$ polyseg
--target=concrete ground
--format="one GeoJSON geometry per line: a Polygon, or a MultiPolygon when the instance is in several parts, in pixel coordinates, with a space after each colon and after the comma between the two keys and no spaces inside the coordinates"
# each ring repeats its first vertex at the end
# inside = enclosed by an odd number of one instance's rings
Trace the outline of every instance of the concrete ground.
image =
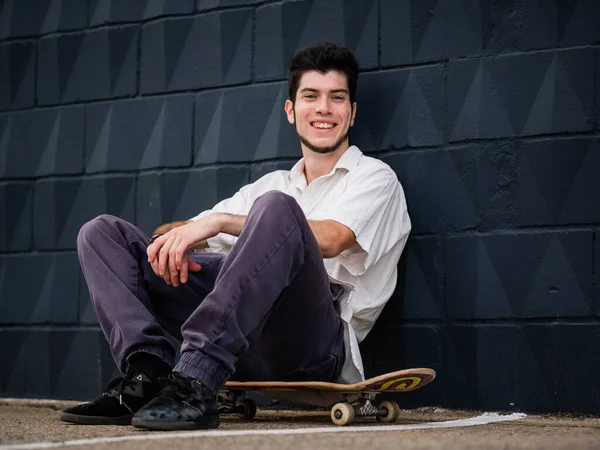
{"type": "Polygon", "coordinates": [[[177,448],[198,450],[215,448],[258,449],[281,449],[288,448],[313,450],[322,448],[349,449],[377,448],[382,449],[550,449],[600,449],[600,417],[579,418],[562,415],[529,416],[519,415],[484,415],[480,412],[433,409],[403,410],[399,421],[394,424],[382,424],[370,419],[359,420],[350,428],[333,426],[326,411],[259,411],[255,420],[243,421],[234,416],[223,416],[218,430],[186,432],[147,432],[129,427],[107,426],[86,426],[67,424],[58,419],[59,411],[75,403],[67,402],[0,399],[0,450],[71,447],[91,449],[158,450],[168,446],[177,448]]]}

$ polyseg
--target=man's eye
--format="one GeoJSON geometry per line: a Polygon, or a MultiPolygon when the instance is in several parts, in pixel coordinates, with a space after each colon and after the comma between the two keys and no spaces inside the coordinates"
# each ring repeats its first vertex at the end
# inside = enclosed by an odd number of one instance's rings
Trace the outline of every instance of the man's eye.
{"type": "Polygon", "coordinates": [[[342,96],[335,96],[331,98],[334,100],[339,101],[343,101],[345,98],[342,96]]]}
{"type": "Polygon", "coordinates": [[[316,97],[316,96],[312,94],[308,94],[304,96],[304,98],[311,99],[315,99],[316,97]]]}

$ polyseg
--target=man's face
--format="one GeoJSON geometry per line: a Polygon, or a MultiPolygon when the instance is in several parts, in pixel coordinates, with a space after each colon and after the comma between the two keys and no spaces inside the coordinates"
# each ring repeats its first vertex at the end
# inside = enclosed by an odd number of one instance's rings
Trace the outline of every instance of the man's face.
{"type": "Polygon", "coordinates": [[[346,74],[335,71],[330,71],[324,74],[316,71],[308,71],[301,76],[295,103],[290,100],[286,100],[285,109],[288,120],[291,124],[295,123],[297,133],[304,147],[318,153],[329,153],[348,146],[348,128],[353,125],[356,111],[356,103],[351,106],[346,74]]]}

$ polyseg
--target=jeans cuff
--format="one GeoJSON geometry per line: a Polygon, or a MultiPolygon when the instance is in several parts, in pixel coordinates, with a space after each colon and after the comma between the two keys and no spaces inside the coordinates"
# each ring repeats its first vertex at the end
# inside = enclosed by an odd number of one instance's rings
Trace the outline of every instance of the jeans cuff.
{"type": "Polygon", "coordinates": [[[172,371],[178,372],[188,377],[190,377],[199,381],[216,395],[226,382],[230,375],[222,366],[202,353],[193,351],[183,352],[178,363],[172,371]]]}
{"type": "Polygon", "coordinates": [[[125,373],[128,367],[128,359],[134,354],[142,352],[146,353],[151,354],[159,358],[171,367],[173,367],[175,358],[172,350],[161,347],[151,346],[137,346],[132,352],[127,355],[123,364],[120,368],[123,373],[125,373]]]}

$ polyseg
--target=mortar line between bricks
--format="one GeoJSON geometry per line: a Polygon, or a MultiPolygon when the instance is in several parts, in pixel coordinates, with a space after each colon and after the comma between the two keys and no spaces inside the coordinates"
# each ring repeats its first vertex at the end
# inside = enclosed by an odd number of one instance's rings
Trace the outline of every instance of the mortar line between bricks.
{"type": "Polygon", "coordinates": [[[442,326],[446,326],[448,321],[447,306],[447,292],[446,288],[447,280],[447,252],[445,251],[447,243],[447,238],[443,237],[439,237],[440,253],[440,265],[439,269],[440,275],[440,292],[442,304],[441,311],[442,322],[442,326]]]}
{"type": "Polygon", "coordinates": [[[378,326],[382,325],[386,325],[394,327],[397,325],[418,326],[437,326],[444,325],[444,319],[442,318],[435,319],[431,318],[414,318],[390,317],[388,318],[384,317],[380,317],[377,321],[378,326]]]}
{"type": "Polygon", "coordinates": [[[590,136],[588,137],[600,136],[600,131],[592,129],[591,130],[577,131],[563,131],[555,133],[546,133],[534,135],[516,136],[502,136],[496,137],[474,138],[470,138],[458,140],[448,141],[448,145],[463,145],[467,144],[506,141],[518,140],[527,142],[543,140],[560,137],[565,138],[583,136],[590,136]]]}
{"type": "Polygon", "coordinates": [[[592,116],[594,125],[594,129],[598,129],[600,125],[600,118],[598,116],[600,112],[600,106],[598,102],[600,101],[599,94],[600,90],[600,86],[598,86],[598,82],[600,79],[599,75],[600,73],[600,51],[594,51],[594,60],[593,87],[593,107],[592,116]]]}
{"type": "Polygon", "coordinates": [[[136,53],[136,97],[139,97],[141,90],[141,66],[142,40],[141,38],[142,34],[142,30],[139,26],[136,31],[137,52],[136,53]]]}
{"type": "Polygon", "coordinates": [[[362,151],[367,156],[374,156],[381,157],[394,156],[400,154],[408,154],[423,153],[437,151],[443,151],[446,146],[444,145],[437,146],[411,147],[398,148],[370,151],[362,151]]]}
{"type": "Polygon", "coordinates": [[[86,25],[85,30],[89,29],[91,20],[91,0],[86,0],[86,21],[85,19],[86,25]]]}
{"type": "Polygon", "coordinates": [[[274,80],[264,80],[253,83],[248,82],[196,88],[158,92],[136,94],[136,93],[108,98],[92,99],[77,101],[40,105],[34,108],[26,107],[1,110],[0,115],[29,111],[47,110],[47,109],[73,106],[105,104],[114,104],[120,101],[124,102],[129,101],[167,97],[179,95],[194,95],[213,92],[221,90],[228,90],[253,86],[260,86],[281,83],[285,82],[285,79],[278,79],[274,80]]]}
{"type": "Polygon", "coordinates": [[[448,84],[448,63],[443,64],[443,77],[444,99],[444,109],[443,113],[444,121],[443,125],[444,135],[444,142],[447,146],[450,142],[450,131],[448,105],[449,101],[448,84]]]}
{"type": "Polygon", "coordinates": [[[436,237],[440,238],[471,237],[503,236],[506,235],[526,235],[540,233],[557,233],[566,232],[589,231],[593,231],[598,228],[598,223],[587,223],[585,224],[579,224],[575,225],[571,224],[563,225],[538,225],[519,228],[492,228],[484,230],[467,230],[448,232],[422,233],[416,232],[411,234],[411,238],[429,238],[436,237]]]}
{"type": "Polygon", "coordinates": [[[517,399],[520,393],[522,395],[522,379],[521,375],[523,370],[523,347],[525,344],[525,340],[523,334],[519,328],[516,334],[516,340],[517,346],[515,350],[516,354],[516,362],[517,364],[514,370],[515,370],[515,382],[512,387],[514,390],[514,395],[517,399]]]}
{"type": "Polygon", "coordinates": [[[30,256],[51,256],[57,254],[71,254],[76,255],[77,252],[75,247],[66,249],[65,248],[59,249],[44,249],[22,250],[14,250],[0,251],[0,257],[7,257],[30,256]]]}
{"type": "Polygon", "coordinates": [[[250,46],[250,81],[252,85],[255,81],[255,66],[256,44],[256,9],[258,8],[253,8],[251,16],[252,24],[252,28],[250,46]]]}
{"type": "Polygon", "coordinates": [[[81,270],[81,266],[78,259],[77,268],[78,266],[77,292],[76,309],[77,325],[81,326],[82,324],[81,318],[84,311],[84,307],[83,309],[81,303],[82,293],[82,287],[81,278],[84,278],[81,270]]]}
{"type": "MultiPolygon", "coordinates": [[[[596,229],[596,232],[592,233],[592,282],[591,299],[591,303],[595,310],[596,298],[596,291],[598,287],[596,280],[596,264],[599,262],[596,259],[597,245],[599,245],[597,238],[596,240],[596,235],[598,232],[596,229]]],[[[600,313],[599,309],[596,313],[600,313]]]]}
{"type": "Polygon", "coordinates": [[[88,137],[88,109],[86,105],[83,109],[83,136],[82,149],[81,154],[82,152],[82,158],[81,173],[85,173],[86,167],[88,162],[88,149],[86,145],[88,137]]]}
{"type": "Polygon", "coordinates": [[[36,40],[35,44],[34,57],[34,64],[33,62],[34,70],[33,76],[34,78],[33,87],[34,107],[37,107],[38,103],[38,81],[39,59],[40,51],[39,40],[36,40]]]}
{"type": "Polygon", "coordinates": [[[88,324],[80,324],[74,323],[70,324],[62,323],[49,323],[37,324],[0,324],[0,331],[76,331],[101,331],[100,325],[88,324]]]}
{"type": "Polygon", "coordinates": [[[222,12],[247,11],[253,10],[255,6],[243,5],[239,6],[220,6],[213,8],[199,11],[194,8],[193,12],[161,15],[145,19],[117,22],[111,22],[90,26],[85,30],[81,31],[92,31],[108,29],[108,30],[126,26],[139,25],[143,27],[147,25],[151,25],[158,24],[172,20],[183,19],[194,19],[222,12]]]}
{"type": "Polygon", "coordinates": [[[459,141],[442,143],[438,145],[421,146],[417,147],[408,146],[389,149],[363,151],[368,156],[375,156],[379,157],[392,156],[399,154],[411,154],[424,152],[441,151],[450,151],[459,150],[466,147],[479,144],[483,144],[520,142],[527,143],[551,141],[559,141],[579,138],[600,137],[600,133],[594,132],[574,134],[560,134],[548,135],[530,136],[522,138],[504,137],[489,139],[483,139],[464,141],[459,141]]]}
{"type": "Polygon", "coordinates": [[[133,191],[134,193],[132,201],[133,203],[133,223],[135,224],[139,223],[138,220],[137,214],[138,208],[137,210],[138,190],[138,185],[139,177],[137,174],[134,178],[133,183],[133,191]]]}
{"type": "Polygon", "coordinates": [[[289,2],[289,0],[263,0],[260,2],[258,2],[254,5],[258,7],[269,6],[278,5],[282,5],[289,2]]]}
{"type": "Polygon", "coordinates": [[[485,140],[453,142],[444,143],[439,145],[414,147],[398,147],[390,149],[376,150],[365,150],[364,153],[368,156],[373,156],[382,157],[393,156],[401,154],[414,154],[430,152],[438,152],[455,151],[479,144],[491,144],[495,143],[500,144],[521,142],[526,144],[538,142],[548,142],[563,141],[580,138],[593,138],[600,137],[600,133],[595,133],[559,135],[532,136],[525,138],[498,138],[491,140],[485,140]]]}
{"type": "Polygon", "coordinates": [[[497,59],[505,57],[526,56],[542,53],[548,53],[552,54],[567,51],[587,49],[587,48],[594,49],[600,47],[600,44],[596,43],[587,43],[589,44],[584,44],[562,47],[549,47],[537,49],[520,50],[511,52],[491,53],[481,53],[477,55],[472,55],[454,58],[448,58],[449,61],[454,62],[459,62],[471,60],[490,59],[497,59]]]}
{"type": "Polygon", "coordinates": [[[33,251],[35,248],[35,228],[36,208],[35,209],[36,194],[35,189],[33,183],[31,183],[31,203],[30,207],[31,213],[30,218],[31,216],[32,223],[28,230],[29,234],[29,247],[28,251],[33,251]]]}
{"type": "Polygon", "coordinates": [[[191,149],[189,165],[190,169],[194,167],[196,163],[196,117],[197,113],[196,102],[192,100],[192,104],[191,131],[191,149]]]}
{"type": "Polygon", "coordinates": [[[143,169],[138,170],[134,169],[126,171],[110,171],[110,170],[98,172],[70,174],[53,174],[41,176],[36,176],[26,177],[22,176],[16,177],[8,177],[0,179],[0,187],[3,184],[13,184],[20,183],[24,184],[45,181],[80,180],[86,180],[116,178],[123,176],[129,176],[170,173],[178,173],[192,170],[196,172],[200,172],[214,169],[229,168],[243,168],[250,164],[255,164],[258,166],[275,162],[295,162],[302,157],[300,154],[296,157],[284,157],[273,159],[268,159],[257,161],[240,161],[208,164],[195,166],[167,167],[162,167],[143,169]]]}
{"type": "Polygon", "coordinates": [[[49,39],[55,37],[59,37],[80,34],[86,34],[91,31],[99,31],[117,29],[132,26],[141,25],[139,26],[149,25],[175,19],[189,19],[200,18],[204,16],[221,12],[252,10],[258,5],[224,6],[220,6],[213,8],[199,11],[194,8],[191,12],[166,14],[143,19],[122,21],[106,22],[94,25],[90,25],[89,14],[89,0],[88,3],[88,11],[87,26],[84,28],[77,28],[51,31],[46,33],[42,33],[7,37],[2,40],[0,44],[7,43],[11,43],[28,40],[49,39]]]}
{"type": "MultiPolygon", "coordinates": [[[[40,36],[38,35],[28,35],[26,36],[10,37],[0,40],[0,46],[8,45],[16,43],[35,43],[39,41],[40,36]]],[[[82,28],[81,32],[85,31],[82,28]]]]}
{"type": "MultiPolygon", "coordinates": [[[[438,236],[440,247],[440,265],[439,269],[440,277],[440,291],[442,304],[441,306],[442,328],[447,327],[448,322],[446,282],[447,274],[447,253],[445,250],[447,243],[447,236],[438,236]]],[[[449,98],[448,89],[448,72],[449,62],[443,63],[443,81],[444,97],[443,124],[444,146],[442,151],[448,151],[450,146],[450,135],[448,99],[449,98]]],[[[442,344],[442,353],[444,370],[447,361],[446,346],[442,344]]],[[[446,391],[445,382],[442,395],[445,402],[446,391]]]]}
{"type": "MultiPolygon", "coordinates": [[[[501,318],[449,319],[443,328],[455,326],[510,326],[533,325],[595,325],[600,324],[600,317],[595,316],[589,316],[567,317],[557,318],[553,317],[525,318],[501,318]]],[[[440,326],[442,320],[429,320],[425,319],[419,320],[415,319],[411,320],[404,320],[399,317],[394,319],[385,319],[377,322],[379,327],[384,327],[387,329],[394,329],[408,327],[421,327],[440,326]]]]}
{"type": "Polygon", "coordinates": [[[382,38],[381,33],[382,27],[381,22],[382,0],[378,0],[377,5],[377,31],[378,35],[377,44],[377,52],[378,50],[377,59],[377,66],[380,70],[382,66],[382,53],[381,42],[382,38]]]}
{"type": "Polygon", "coordinates": [[[453,326],[468,326],[472,325],[477,326],[485,326],[489,325],[504,326],[509,325],[511,326],[522,325],[595,325],[600,324],[600,317],[591,316],[563,317],[559,318],[553,317],[526,318],[476,319],[462,319],[450,320],[447,325],[448,327],[453,326]]]}

